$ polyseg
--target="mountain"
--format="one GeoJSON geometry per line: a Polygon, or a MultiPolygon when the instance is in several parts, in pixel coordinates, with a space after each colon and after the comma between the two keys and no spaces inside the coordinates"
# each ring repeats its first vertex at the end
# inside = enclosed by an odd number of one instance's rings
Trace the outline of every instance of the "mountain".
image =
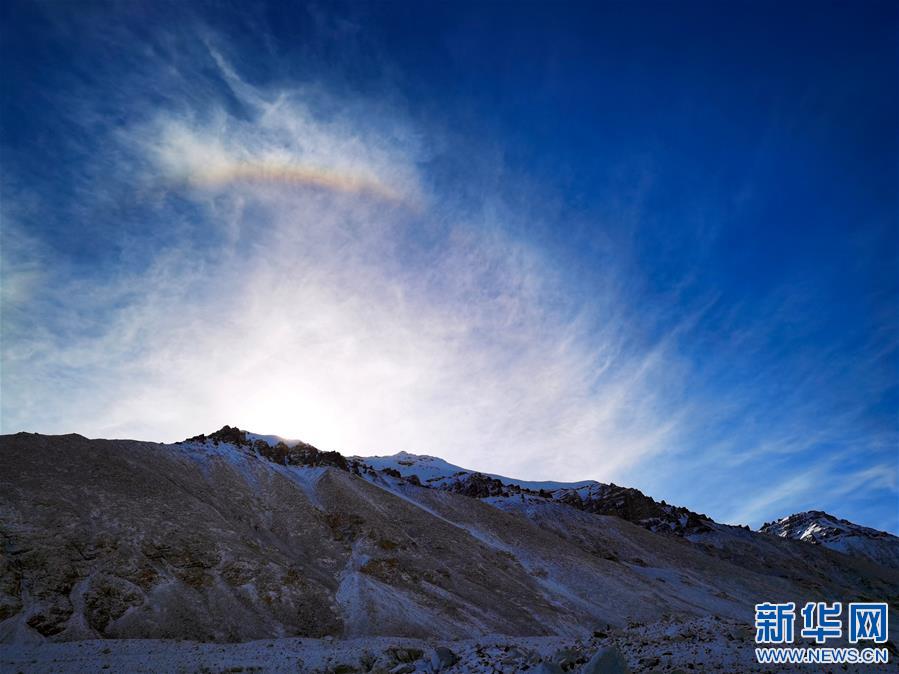
{"type": "Polygon", "coordinates": [[[480,498],[497,505],[496,500],[514,497],[549,500],[591,513],[620,517],[655,532],[664,532],[683,536],[711,531],[713,523],[710,518],[683,508],[656,501],[638,490],[590,480],[571,483],[548,481],[525,481],[498,475],[477,472],[455,466],[435,457],[400,452],[392,456],[372,457],[351,457],[357,463],[382,471],[386,470],[429,487],[480,498]]]}
{"type": "Polygon", "coordinates": [[[759,531],[783,538],[808,542],[847,554],[866,557],[884,565],[899,568],[899,538],[889,533],[862,526],[833,516],[821,511],[814,510],[794,514],[763,525],[759,531]]]}
{"type": "MultiPolygon", "coordinates": [[[[697,513],[686,508],[659,502],[636,489],[589,480],[571,483],[548,481],[527,481],[461,468],[436,457],[401,452],[390,456],[350,457],[351,463],[404,478],[416,484],[477,498],[501,508],[504,500],[552,501],[591,513],[619,517],[657,533],[676,535],[701,543],[703,534],[726,531],[738,536],[736,529],[749,529],[718,524],[706,515],[697,513]]],[[[855,556],[864,557],[883,565],[899,569],[899,537],[837,518],[820,511],[810,511],[789,516],[762,526],[760,532],[786,538],[819,544],[832,550],[855,556]]]]}
{"type": "Polygon", "coordinates": [[[752,671],[752,606],[760,601],[877,599],[899,604],[899,571],[858,556],[717,523],[698,515],[700,526],[692,526],[689,511],[658,503],[634,490],[595,483],[529,483],[467,471],[432,457],[350,458],[303,443],[226,428],[174,444],[21,433],[0,438],[0,643],[6,644],[0,669],[16,671],[32,660],[74,658],[72,669],[99,669],[102,661],[124,670],[150,655],[214,653],[199,643],[236,643],[220,652],[270,664],[273,650],[239,645],[254,640],[275,640],[279,654],[301,649],[305,662],[328,662],[339,653],[356,653],[347,667],[404,671],[404,658],[438,657],[438,648],[452,649],[460,671],[482,671],[470,663],[487,662],[504,672],[572,656],[566,670],[583,667],[611,647],[634,668],[667,670],[701,662],[732,671],[752,671]],[[173,639],[197,642],[193,650],[169,645],[173,639]],[[91,639],[104,639],[103,648],[89,648],[91,639]],[[658,526],[675,518],[678,526],[658,526]]]}
{"type": "Polygon", "coordinates": [[[388,456],[352,457],[350,458],[378,470],[392,469],[405,477],[416,476],[425,485],[440,487],[464,477],[476,474],[497,480],[506,486],[516,486],[530,491],[568,489],[573,489],[600,484],[593,480],[570,483],[551,481],[526,481],[488,473],[480,473],[451,464],[442,459],[432,456],[411,454],[407,452],[401,452],[388,456]]]}

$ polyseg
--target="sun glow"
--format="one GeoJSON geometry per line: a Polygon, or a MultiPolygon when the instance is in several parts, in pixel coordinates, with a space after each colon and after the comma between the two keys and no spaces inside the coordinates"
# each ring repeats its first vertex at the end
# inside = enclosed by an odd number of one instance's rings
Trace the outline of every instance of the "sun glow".
{"type": "Polygon", "coordinates": [[[325,450],[340,449],[344,447],[339,423],[329,411],[329,406],[323,405],[295,388],[285,385],[274,391],[267,387],[265,393],[245,400],[236,413],[239,418],[221,420],[222,424],[236,425],[243,429],[262,434],[271,434],[307,442],[325,450]]]}

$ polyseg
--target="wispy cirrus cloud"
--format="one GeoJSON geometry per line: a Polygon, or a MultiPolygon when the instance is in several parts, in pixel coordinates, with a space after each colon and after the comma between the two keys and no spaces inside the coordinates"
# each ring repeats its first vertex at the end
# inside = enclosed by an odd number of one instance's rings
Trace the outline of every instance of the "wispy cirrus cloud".
{"type": "MultiPolygon", "coordinates": [[[[175,440],[228,423],[294,437],[350,453],[429,452],[477,469],[532,478],[616,480],[728,521],[758,523],[802,507],[849,508],[880,528],[899,528],[882,505],[897,496],[896,427],[869,413],[895,386],[894,317],[886,316],[883,333],[824,348],[805,331],[819,311],[800,284],[787,284],[751,301],[735,301],[713,283],[702,285],[703,267],[718,255],[713,223],[726,210],[705,205],[701,251],[695,268],[654,295],[644,289],[655,269],[634,252],[652,217],[652,162],[640,170],[639,188],[617,188],[591,229],[589,265],[552,249],[545,239],[566,236],[575,226],[554,210],[552,189],[507,169],[502,148],[478,138],[466,144],[446,120],[423,118],[400,94],[354,94],[327,81],[282,77],[275,64],[265,77],[243,77],[241,50],[198,21],[141,36],[118,24],[91,39],[113,55],[75,86],[61,87],[53,105],[66,132],[37,171],[3,165],[2,425],[4,432],[24,430],[175,440]]],[[[651,243],[678,252],[684,232],[664,229],[651,243]]]]}
{"type": "Polygon", "coordinates": [[[193,215],[188,234],[172,245],[148,249],[144,269],[113,268],[99,279],[64,278],[27,299],[52,326],[47,334],[28,338],[36,348],[26,353],[8,350],[5,359],[16,393],[4,408],[4,427],[79,432],[96,436],[125,435],[173,440],[225,423],[296,436],[347,452],[430,451],[486,470],[552,474],[564,478],[614,474],[669,443],[681,423],[660,390],[677,386],[674,345],[662,340],[646,351],[635,347],[622,302],[611,282],[587,303],[570,295],[563,277],[534,246],[512,235],[492,213],[515,209],[455,203],[452,195],[428,190],[420,172],[428,151],[414,127],[392,121],[376,126],[351,114],[324,118],[313,113],[302,91],[261,91],[240,80],[221,54],[214,52],[217,64],[246,114],[236,116],[213,104],[199,109],[164,108],[143,123],[113,131],[118,145],[104,157],[111,181],[120,161],[132,166],[127,176],[152,196],[145,205],[148,220],[158,227],[170,211],[167,199],[186,200],[193,215]],[[52,317],[52,305],[67,307],[52,317]]]}
{"type": "MultiPolygon", "coordinates": [[[[252,112],[251,120],[239,120],[219,110],[213,114],[213,118],[191,123],[182,117],[162,115],[136,134],[146,152],[162,175],[173,181],[200,188],[223,189],[242,184],[257,183],[286,187],[315,188],[366,195],[411,205],[418,195],[417,180],[406,157],[393,156],[408,149],[389,147],[374,133],[361,136],[344,121],[331,127],[320,120],[316,121],[298,94],[283,93],[270,103],[257,96],[242,101],[252,112]]],[[[241,92],[250,86],[243,84],[241,92]]]]}

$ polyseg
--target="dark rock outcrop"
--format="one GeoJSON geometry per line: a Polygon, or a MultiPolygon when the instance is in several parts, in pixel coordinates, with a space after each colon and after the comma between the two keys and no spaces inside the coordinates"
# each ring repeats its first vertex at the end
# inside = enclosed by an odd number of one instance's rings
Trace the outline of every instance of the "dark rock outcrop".
{"type": "Polygon", "coordinates": [[[561,490],[555,493],[555,498],[559,501],[575,508],[596,514],[616,516],[658,533],[670,532],[681,536],[710,531],[712,522],[708,516],[691,511],[686,508],[669,505],[664,502],[658,502],[634,488],[621,487],[614,484],[599,485],[583,496],[576,490],[561,490]]]}
{"type": "Polygon", "coordinates": [[[322,451],[307,443],[299,442],[290,447],[282,441],[272,445],[262,439],[251,440],[246,431],[226,425],[219,430],[208,435],[202,434],[189,438],[183,442],[206,442],[230,444],[236,447],[253,449],[270,461],[284,465],[313,466],[331,466],[349,472],[349,466],[345,458],[338,451],[322,451]]]}
{"type": "Polygon", "coordinates": [[[523,490],[516,485],[508,485],[495,478],[479,473],[471,473],[451,483],[447,491],[475,498],[481,498],[503,496],[508,496],[514,493],[519,493],[523,490]]]}

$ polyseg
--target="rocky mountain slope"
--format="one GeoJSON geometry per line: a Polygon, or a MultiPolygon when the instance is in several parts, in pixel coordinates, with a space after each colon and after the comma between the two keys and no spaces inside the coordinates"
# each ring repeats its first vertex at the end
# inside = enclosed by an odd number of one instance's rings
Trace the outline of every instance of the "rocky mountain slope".
{"type": "MultiPolygon", "coordinates": [[[[670,534],[701,541],[702,535],[725,531],[740,539],[745,538],[738,530],[748,531],[747,527],[730,527],[716,523],[709,517],[684,508],[657,501],[635,489],[590,480],[573,483],[555,482],[529,482],[503,476],[476,472],[453,465],[435,457],[401,452],[391,456],[351,457],[350,463],[386,472],[429,487],[478,498],[496,505],[504,499],[514,498],[557,502],[588,512],[619,517],[657,533],[670,534]]],[[[899,537],[839,519],[818,510],[793,515],[762,526],[760,532],[786,538],[819,544],[836,551],[867,558],[880,564],[899,569],[899,537]]]]}
{"type": "Polygon", "coordinates": [[[390,471],[397,475],[429,487],[484,499],[508,498],[514,496],[550,500],[591,513],[620,517],[655,532],[671,533],[682,536],[711,531],[713,523],[710,518],[683,508],[656,501],[638,490],[590,480],[573,483],[524,481],[497,475],[480,473],[455,466],[435,457],[418,455],[402,452],[392,456],[376,457],[351,457],[353,462],[383,471],[390,471]]]}
{"type": "Polygon", "coordinates": [[[438,460],[348,458],[297,442],[227,428],[171,445],[123,440],[89,440],[78,435],[50,436],[21,433],[0,438],[0,642],[21,644],[88,639],[189,639],[201,642],[234,642],[288,637],[354,639],[389,637],[434,640],[472,639],[496,634],[519,638],[618,638],[623,652],[637,654],[627,635],[689,624],[689,633],[702,639],[702,620],[722,621],[735,641],[751,639],[752,606],[760,601],[880,599],[899,604],[899,571],[866,559],[795,541],[723,525],[621,488],[593,483],[527,483],[464,471],[438,460]]]}
{"type": "Polygon", "coordinates": [[[838,518],[821,511],[808,511],[791,515],[776,521],[764,524],[760,531],[783,538],[804,541],[855,556],[863,556],[884,565],[899,568],[899,538],[889,533],[858,525],[847,520],[838,518]]]}

